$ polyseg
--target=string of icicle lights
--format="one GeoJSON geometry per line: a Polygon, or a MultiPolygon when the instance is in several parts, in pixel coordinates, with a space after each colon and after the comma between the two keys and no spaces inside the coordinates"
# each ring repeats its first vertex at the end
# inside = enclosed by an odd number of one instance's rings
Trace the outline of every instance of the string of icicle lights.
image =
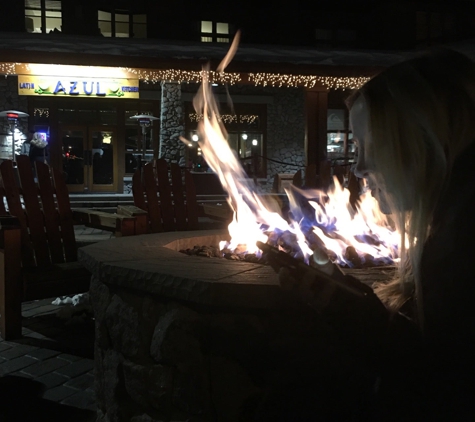
{"type": "MultiPolygon", "coordinates": [[[[272,73],[250,73],[245,76],[239,73],[207,71],[191,71],[176,69],[167,69],[161,70],[129,68],[122,68],[126,72],[130,74],[129,78],[133,76],[146,83],[172,82],[183,83],[201,83],[203,79],[215,84],[224,85],[234,85],[238,83],[244,83],[248,82],[256,86],[287,87],[299,87],[312,88],[320,84],[328,89],[335,90],[358,89],[371,78],[364,76],[353,77],[331,76],[305,75],[299,75],[272,73]]],[[[17,71],[16,66],[22,63],[4,62],[0,64],[0,74],[7,75],[15,75],[17,71]]]]}
{"type": "MultiPolygon", "coordinates": [[[[238,115],[225,114],[217,116],[218,120],[223,122],[227,124],[233,123],[237,123],[238,119],[238,115]]],[[[251,124],[255,122],[259,117],[258,115],[239,115],[239,122],[242,123],[251,124]]],[[[191,113],[188,115],[190,122],[198,122],[203,120],[203,114],[191,113]]]]}
{"type": "Polygon", "coordinates": [[[256,85],[278,87],[297,87],[302,86],[306,88],[313,88],[319,83],[326,87],[328,89],[342,90],[351,89],[358,89],[368,81],[371,77],[341,77],[325,76],[303,75],[277,74],[269,73],[249,73],[249,81],[256,85]]]}
{"type": "Polygon", "coordinates": [[[201,83],[203,79],[207,80],[211,83],[234,85],[239,82],[241,82],[241,75],[238,73],[218,72],[212,71],[188,71],[175,69],[157,70],[136,69],[130,68],[125,68],[124,70],[133,74],[140,80],[146,83],[157,83],[163,81],[167,82],[188,83],[201,83]]]}
{"type": "MultiPolygon", "coordinates": [[[[256,86],[287,87],[299,87],[312,88],[320,84],[329,89],[337,90],[358,89],[371,78],[366,76],[354,77],[302,75],[279,74],[269,73],[248,73],[248,81],[256,86]]],[[[238,73],[194,71],[187,71],[175,69],[161,70],[150,70],[126,68],[125,70],[137,76],[137,78],[146,83],[158,83],[162,81],[182,83],[201,83],[203,78],[211,83],[233,85],[244,82],[242,76],[238,73]]]]}
{"type": "Polygon", "coordinates": [[[15,75],[16,73],[16,67],[17,63],[5,62],[4,63],[0,63],[0,74],[7,76],[8,75],[15,75]]]}

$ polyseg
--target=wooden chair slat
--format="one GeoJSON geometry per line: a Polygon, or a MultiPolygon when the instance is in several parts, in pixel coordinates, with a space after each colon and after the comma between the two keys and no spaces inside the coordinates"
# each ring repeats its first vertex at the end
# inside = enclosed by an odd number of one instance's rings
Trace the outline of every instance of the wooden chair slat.
{"type": "Polygon", "coordinates": [[[163,223],[163,227],[164,231],[172,231],[176,230],[175,218],[175,214],[172,199],[172,192],[169,179],[168,169],[168,165],[165,159],[158,159],[156,162],[156,171],[158,183],[158,190],[160,198],[160,205],[162,216],[163,223]]]}
{"type": "Polygon", "coordinates": [[[36,264],[40,267],[50,266],[51,262],[45,229],[43,212],[42,212],[38,198],[38,188],[34,180],[30,159],[24,155],[17,156],[17,166],[20,179],[24,204],[27,216],[31,242],[35,252],[36,264]]]}
{"type": "Polygon", "coordinates": [[[62,173],[53,168],[52,171],[58,208],[61,231],[61,237],[62,237],[66,262],[77,261],[77,247],[75,237],[73,222],[73,214],[70,205],[69,194],[62,173]]]}
{"type": "MultiPolygon", "coordinates": [[[[48,166],[40,162],[36,163],[38,186],[35,182],[29,157],[18,157],[18,174],[11,160],[5,160],[0,165],[3,187],[1,191],[6,193],[2,200],[6,199],[10,216],[0,216],[0,334],[5,341],[21,337],[22,331],[21,305],[23,301],[85,292],[89,288],[90,274],[77,260],[77,248],[73,226],[74,220],[70,205],[69,194],[62,173],[56,170],[52,170],[54,186],[52,185],[48,166]],[[30,232],[36,247],[36,261],[30,236],[30,232]],[[64,261],[61,246],[61,237],[64,245],[64,254],[66,262],[55,262],[64,261]],[[51,256],[54,262],[46,265],[46,258],[51,256]],[[55,193],[58,206],[58,213],[55,207],[55,193]],[[53,228],[54,224],[60,225],[61,229],[53,228]],[[43,250],[39,249],[38,245],[43,245],[43,250]],[[25,202],[26,212],[22,207],[25,202]]],[[[117,215],[89,210],[82,210],[89,218],[90,226],[112,231],[119,235],[132,235],[136,233],[136,218],[132,215],[117,215]]],[[[139,230],[143,232],[146,221],[144,213],[139,210],[130,211],[140,216],[139,230]]]]}
{"type": "Polygon", "coordinates": [[[39,162],[36,163],[36,171],[40,193],[44,217],[44,222],[50,251],[51,261],[55,264],[64,262],[64,254],[62,241],[61,239],[59,214],[54,199],[54,191],[50,174],[49,168],[46,164],[39,162]]]}
{"type": "Polygon", "coordinates": [[[145,199],[145,190],[144,185],[142,179],[142,172],[137,171],[133,174],[132,181],[132,190],[133,198],[135,206],[147,212],[147,205],[145,199]]]}
{"type": "Polygon", "coordinates": [[[188,221],[188,230],[198,230],[198,206],[197,202],[196,189],[191,173],[187,170],[185,170],[185,182],[186,202],[186,206],[188,221]]]}
{"type": "Polygon", "coordinates": [[[21,230],[21,240],[22,262],[26,267],[35,265],[34,251],[33,246],[30,240],[26,215],[20,201],[20,193],[13,166],[13,162],[9,160],[6,160],[0,164],[0,171],[2,178],[3,188],[4,188],[10,215],[15,216],[19,222],[21,230]]]}
{"type": "Polygon", "coordinates": [[[167,161],[162,158],[144,165],[142,173],[138,169],[133,176],[133,187],[134,205],[148,213],[148,219],[152,233],[164,231],[185,230],[198,230],[198,218],[200,214],[200,209],[197,203],[197,198],[195,184],[191,173],[186,169],[183,177],[182,171],[176,163],[172,163],[169,168],[167,161]],[[144,198],[145,193],[146,203],[144,198]]]}
{"type": "Polygon", "coordinates": [[[185,200],[184,189],[181,170],[178,164],[172,163],[170,166],[170,170],[172,182],[173,203],[175,212],[176,230],[183,231],[188,229],[187,224],[187,214],[185,204],[185,200]]]}
{"type": "Polygon", "coordinates": [[[143,168],[144,186],[146,194],[147,200],[147,207],[149,215],[150,224],[151,232],[154,233],[162,232],[163,230],[162,220],[160,206],[158,200],[158,195],[157,186],[155,178],[154,173],[153,163],[147,163],[143,168]]]}

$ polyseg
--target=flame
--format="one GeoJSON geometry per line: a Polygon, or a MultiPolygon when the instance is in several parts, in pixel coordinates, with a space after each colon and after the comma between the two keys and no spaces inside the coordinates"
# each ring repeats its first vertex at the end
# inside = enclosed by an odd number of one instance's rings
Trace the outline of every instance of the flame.
{"type": "MultiPolygon", "coordinates": [[[[307,260],[315,247],[325,248],[337,263],[354,266],[346,254],[351,246],[363,260],[369,257],[375,262],[390,263],[397,259],[399,236],[392,228],[390,222],[380,211],[376,201],[368,192],[362,195],[355,211],[349,204],[349,191],[341,186],[335,177],[334,188],[330,191],[290,189],[286,191],[290,203],[289,222],[285,219],[268,204],[264,204],[256,192],[256,187],[249,180],[236,155],[227,142],[227,132],[221,120],[217,103],[211,91],[210,84],[206,77],[208,69],[204,69],[203,82],[193,101],[195,111],[204,117],[198,124],[202,154],[210,168],[217,174],[223,187],[228,193],[227,200],[233,211],[233,219],[228,228],[231,239],[229,243],[221,242],[219,247],[249,253],[259,253],[256,241],[278,243],[283,237],[294,255],[298,255],[307,260]]],[[[217,69],[222,73],[236,52],[239,37],[236,37],[228,53],[217,69]]],[[[181,139],[188,144],[189,140],[181,139]]]]}

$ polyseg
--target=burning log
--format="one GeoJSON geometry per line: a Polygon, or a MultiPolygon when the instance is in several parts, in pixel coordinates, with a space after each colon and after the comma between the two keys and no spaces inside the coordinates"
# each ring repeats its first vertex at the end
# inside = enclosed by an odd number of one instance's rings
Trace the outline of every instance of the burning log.
{"type": "Polygon", "coordinates": [[[209,257],[221,257],[222,253],[217,246],[208,246],[204,245],[204,246],[195,245],[193,248],[189,248],[180,250],[180,252],[191,256],[192,255],[196,256],[209,257]]]}
{"type": "Polygon", "coordinates": [[[356,250],[353,246],[349,246],[346,248],[345,255],[345,259],[346,259],[354,266],[352,267],[361,268],[362,266],[362,261],[356,250]]]}
{"type": "Polygon", "coordinates": [[[224,258],[229,260],[238,261],[243,261],[252,263],[256,263],[265,264],[265,260],[254,253],[247,253],[243,245],[240,250],[233,251],[226,249],[220,250],[218,246],[196,245],[192,248],[182,249],[178,252],[186,254],[190,256],[197,256],[211,258],[224,258]]]}
{"type": "MultiPolygon", "coordinates": [[[[201,245],[195,245],[194,247],[180,250],[180,252],[191,256],[197,256],[209,258],[223,258],[228,260],[262,264],[267,266],[268,262],[265,256],[259,256],[255,253],[247,253],[245,245],[240,245],[237,249],[233,250],[225,248],[220,250],[218,246],[201,245]]],[[[351,264],[350,267],[354,269],[373,268],[373,267],[386,266],[387,264],[383,262],[378,262],[372,255],[368,254],[360,256],[354,247],[350,246],[346,248],[345,259],[351,264]]],[[[274,237],[274,246],[293,257],[297,257],[301,255],[299,250],[285,243],[284,239],[279,239],[276,234],[274,237]]],[[[311,246],[313,250],[321,250],[328,258],[332,262],[337,262],[337,257],[335,253],[323,247],[318,243],[311,246]]],[[[290,235],[285,237],[287,240],[292,239],[295,245],[295,240],[290,235]]]]}

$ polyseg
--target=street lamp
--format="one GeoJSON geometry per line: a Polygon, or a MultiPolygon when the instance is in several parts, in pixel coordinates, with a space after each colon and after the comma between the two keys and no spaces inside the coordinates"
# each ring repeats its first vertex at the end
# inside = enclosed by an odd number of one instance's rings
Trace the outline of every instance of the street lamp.
{"type": "Polygon", "coordinates": [[[21,111],[11,110],[0,111],[0,117],[6,117],[8,121],[12,135],[12,159],[15,163],[16,160],[15,153],[15,130],[19,118],[27,117],[30,115],[21,111]]]}
{"type": "Polygon", "coordinates": [[[146,129],[151,126],[152,126],[153,122],[154,121],[159,119],[160,118],[150,115],[141,114],[139,115],[135,115],[130,117],[130,119],[137,121],[139,125],[142,129],[142,140],[141,144],[142,154],[140,164],[140,168],[141,166],[143,161],[145,161],[145,157],[146,141],[145,143],[146,129]]]}

